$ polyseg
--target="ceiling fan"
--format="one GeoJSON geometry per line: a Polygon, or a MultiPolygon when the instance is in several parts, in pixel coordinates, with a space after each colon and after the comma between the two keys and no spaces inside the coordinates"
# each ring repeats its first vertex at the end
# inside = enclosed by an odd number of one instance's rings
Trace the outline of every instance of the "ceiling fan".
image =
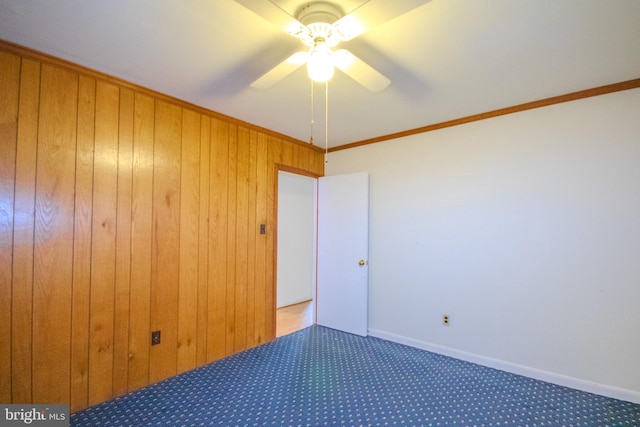
{"type": "Polygon", "coordinates": [[[325,82],[331,78],[336,67],[340,70],[372,92],[378,92],[389,86],[391,80],[346,49],[333,50],[338,44],[351,40],[385,22],[428,2],[430,0],[366,0],[350,13],[345,15],[341,7],[327,1],[315,1],[305,2],[296,12],[294,17],[272,0],[234,0],[283,30],[290,35],[297,38],[306,46],[306,50],[295,53],[254,81],[250,86],[260,89],[267,89],[306,63],[310,78],[317,82],[325,82]]]}

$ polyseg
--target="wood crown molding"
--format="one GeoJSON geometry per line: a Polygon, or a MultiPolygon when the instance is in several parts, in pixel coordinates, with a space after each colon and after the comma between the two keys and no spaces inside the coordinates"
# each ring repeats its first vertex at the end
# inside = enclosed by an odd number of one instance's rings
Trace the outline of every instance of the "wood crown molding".
{"type": "Polygon", "coordinates": [[[459,125],[523,111],[586,98],[632,89],[640,88],[640,78],[635,79],[579,91],[508,107],[477,114],[408,130],[363,140],[334,147],[328,149],[329,152],[333,152],[362,146],[441,129],[459,125]]]}
{"type": "MultiPolygon", "coordinates": [[[[24,58],[36,60],[75,71],[81,74],[105,81],[143,93],[165,101],[185,107],[219,119],[310,148],[319,152],[324,152],[323,148],[259,126],[205,108],[135,84],[54,56],[50,55],[6,41],[0,39],[0,50],[18,55],[24,58]]],[[[632,89],[640,88],[640,78],[630,80],[579,91],[499,109],[407,130],[329,148],[327,152],[334,152],[427,132],[528,110],[605,94],[632,89]]]]}

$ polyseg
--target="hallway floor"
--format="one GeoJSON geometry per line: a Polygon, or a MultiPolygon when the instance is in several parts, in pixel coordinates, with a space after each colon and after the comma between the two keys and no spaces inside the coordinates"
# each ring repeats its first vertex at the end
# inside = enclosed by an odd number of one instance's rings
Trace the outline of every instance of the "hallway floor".
{"type": "Polygon", "coordinates": [[[312,300],[288,306],[277,309],[276,318],[276,337],[280,337],[310,326],[314,323],[314,304],[312,300]]]}

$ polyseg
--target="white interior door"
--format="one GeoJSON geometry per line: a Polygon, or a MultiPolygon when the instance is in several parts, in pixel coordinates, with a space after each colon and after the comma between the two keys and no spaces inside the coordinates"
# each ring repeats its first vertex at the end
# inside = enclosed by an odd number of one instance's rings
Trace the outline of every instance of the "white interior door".
{"type": "Polygon", "coordinates": [[[367,173],[320,177],[318,184],[318,255],[317,306],[317,324],[366,337],[368,329],[368,240],[369,198],[369,178],[367,173]]]}

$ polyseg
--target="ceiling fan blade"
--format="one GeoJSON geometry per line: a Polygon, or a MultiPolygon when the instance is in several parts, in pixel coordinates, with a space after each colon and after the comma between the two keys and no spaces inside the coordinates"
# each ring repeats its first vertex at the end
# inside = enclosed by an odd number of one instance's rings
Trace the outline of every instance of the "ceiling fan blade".
{"type": "Polygon", "coordinates": [[[357,82],[372,92],[379,92],[390,85],[390,80],[365,62],[345,49],[341,49],[334,52],[334,56],[335,66],[357,82]]]}
{"type": "Polygon", "coordinates": [[[243,6],[292,36],[300,38],[304,37],[308,31],[307,27],[301,23],[276,4],[269,0],[235,0],[235,2],[243,6]]]}
{"type": "Polygon", "coordinates": [[[297,52],[295,53],[273,68],[252,83],[251,82],[251,87],[258,89],[268,89],[306,63],[308,56],[308,52],[297,52]]]}
{"type": "Polygon", "coordinates": [[[338,32],[342,41],[347,41],[352,39],[377,26],[431,1],[429,0],[396,0],[392,1],[386,0],[369,0],[363,4],[351,13],[341,18],[333,24],[333,29],[338,32]]]}

